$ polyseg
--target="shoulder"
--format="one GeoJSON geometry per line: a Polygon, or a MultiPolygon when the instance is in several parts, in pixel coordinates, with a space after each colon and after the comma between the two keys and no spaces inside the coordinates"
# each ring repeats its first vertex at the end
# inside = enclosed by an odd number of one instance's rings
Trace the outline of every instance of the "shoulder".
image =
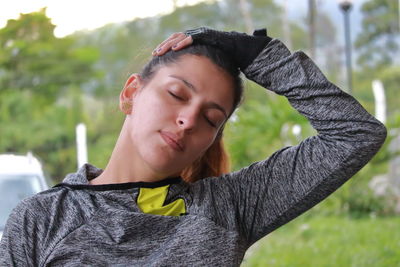
{"type": "Polygon", "coordinates": [[[59,198],[66,192],[60,188],[52,188],[26,198],[19,202],[19,203],[12,211],[9,217],[7,225],[11,222],[18,221],[20,226],[33,223],[39,220],[45,220],[46,216],[50,211],[53,206],[56,205],[57,199],[61,199],[59,198]]]}
{"type": "Polygon", "coordinates": [[[48,204],[54,204],[54,201],[59,198],[64,196],[67,194],[67,190],[65,188],[61,187],[54,187],[43,191],[31,196],[24,199],[17,205],[16,209],[19,210],[32,210],[42,209],[46,210],[48,207],[47,203],[48,204]]]}
{"type": "Polygon", "coordinates": [[[2,249],[16,252],[25,251],[23,253],[29,258],[38,260],[42,260],[50,253],[52,248],[63,238],[74,229],[84,222],[84,218],[76,208],[77,202],[73,199],[77,197],[66,188],[59,187],[52,188],[22,200],[12,211],[6,223],[2,240],[2,249]]]}
{"type": "Polygon", "coordinates": [[[63,225],[62,221],[67,217],[77,217],[71,213],[79,214],[78,210],[83,201],[79,201],[77,194],[65,187],[54,187],[24,199],[13,209],[6,223],[6,228],[11,226],[20,228],[20,229],[25,231],[31,228],[34,228],[39,231],[47,231],[50,226],[54,228],[56,219],[58,225],[63,225]]]}
{"type": "Polygon", "coordinates": [[[12,211],[5,225],[0,248],[0,256],[4,258],[2,263],[7,263],[7,265],[31,265],[36,266],[44,256],[49,248],[51,243],[58,240],[56,228],[60,227],[56,216],[54,216],[54,212],[63,194],[65,194],[65,190],[57,188],[52,188],[22,200],[12,211]]]}

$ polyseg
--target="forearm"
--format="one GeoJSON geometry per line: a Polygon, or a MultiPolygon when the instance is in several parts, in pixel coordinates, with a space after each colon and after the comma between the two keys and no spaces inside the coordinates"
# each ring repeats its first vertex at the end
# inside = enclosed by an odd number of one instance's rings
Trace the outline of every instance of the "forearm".
{"type": "Polygon", "coordinates": [[[294,108],[308,119],[319,135],[332,139],[343,141],[371,142],[376,144],[378,148],[384,140],[386,135],[386,129],[380,122],[373,117],[352,97],[344,92],[327,80],[323,74],[307,55],[302,52],[291,53],[280,41],[275,39],[269,43],[269,44],[260,54],[244,71],[245,76],[264,87],[286,97],[294,108]]]}

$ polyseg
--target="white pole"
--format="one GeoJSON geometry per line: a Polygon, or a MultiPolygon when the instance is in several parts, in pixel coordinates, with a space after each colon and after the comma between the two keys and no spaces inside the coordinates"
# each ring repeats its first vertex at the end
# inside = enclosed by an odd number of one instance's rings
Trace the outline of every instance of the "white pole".
{"type": "Polygon", "coordinates": [[[287,0],[284,0],[283,3],[283,11],[282,18],[283,34],[284,40],[285,45],[290,49],[288,50],[292,50],[292,43],[290,33],[290,28],[288,16],[288,5],[287,0]]]}
{"type": "Polygon", "coordinates": [[[81,123],[79,123],[76,127],[76,132],[77,152],[77,160],[78,168],[82,167],[84,164],[88,162],[87,151],[86,132],[86,128],[85,124],[81,123]]]}
{"type": "Polygon", "coordinates": [[[384,87],[381,81],[379,80],[373,80],[372,85],[373,92],[375,100],[375,117],[383,123],[387,122],[386,121],[386,101],[385,96],[384,87]]]}

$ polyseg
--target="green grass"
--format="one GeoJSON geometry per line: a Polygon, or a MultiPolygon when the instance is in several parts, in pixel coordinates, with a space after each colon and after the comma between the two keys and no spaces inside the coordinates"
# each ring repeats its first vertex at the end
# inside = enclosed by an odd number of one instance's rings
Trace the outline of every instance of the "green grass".
{"type": "Polygon", "coordinates": [[[242,267],[256,266],[303,267],[325,266],[352,267],[400,267],[400,217],[372,218],[365,218],[355,219],[340,217],[308,217],[299,218],[283,226],[259,241],[249,249],[242,264],[242,267]]]}

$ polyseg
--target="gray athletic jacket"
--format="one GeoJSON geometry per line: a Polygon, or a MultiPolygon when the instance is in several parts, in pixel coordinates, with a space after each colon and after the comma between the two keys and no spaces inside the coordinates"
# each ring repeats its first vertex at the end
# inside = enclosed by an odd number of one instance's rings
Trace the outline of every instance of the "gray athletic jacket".
{"type": "Polygon", "coordinates": [[[297,146],[283,148],[265,160],[253,164],[240,170],[217,178],[211,177],[188,185],[179,178],[171,178],[155,183],[133,183],[90,186],[87,181],[99,175],[101,170],[86,164],[77,173],[68,175],[61,185],[24,200],[13,211],[7,223],[0,247],[0,266],[79,266],[83,265],[108,266],[239,266],[246,250],[256,241],[309,209],[332,193],[366,164],[380,148],[386,137],[386,128],[368,113],[356,100],[329,82],[311,60],[302,52],[290,53],[282,43],[276,39],[271,41],[244,72],[246,77],[275,92],[288,98],[292,106],[308,119],[319,134],[303,141],[297,146]],[[181,202],[184,212],[172,215],[158,215],[143,211],[138,204],[141,190],[163,188],[165,194],[160,205],[165,207],[181,202]]]}

